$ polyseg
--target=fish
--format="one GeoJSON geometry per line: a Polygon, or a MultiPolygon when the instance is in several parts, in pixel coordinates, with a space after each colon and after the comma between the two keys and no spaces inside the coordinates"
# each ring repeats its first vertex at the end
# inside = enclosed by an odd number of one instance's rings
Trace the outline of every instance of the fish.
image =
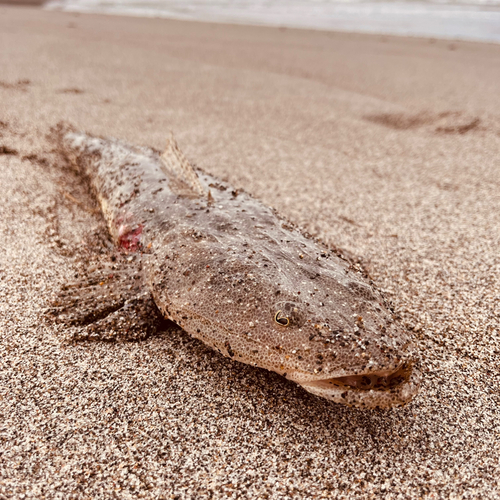
{"type": "Polygon", "coordinates": [[[314,395],[348,406],[369,409],[404,406],[418,393],[421,382],[417,353],[409,333],[401,324],[383,295],[354,264],[339,251],[326,246],[241,189],[237,189],[191,164],[171,136],[164,152],[144,146],[131,145],[118,139],[93,136],[61,124],[53,133],[56,149],[89,183],[99,203],[112,239],[127,265],[132,261],[141,263],[128,273],[119,270],[109,276],[115,280],[115,288],[106,293],[93,281],[86,289],[87,296],[99,290],[99,300],[82,300],[71,286],[65,292],[74,310],[86,305],[85,326],[91,329],[100,323],[107,329],[118,328],[118,322],[131,313],[139,329],[151,324],[139,316],[153,317],[151,306],[164,318],[173,321],[189,334],[232,360],[276,372],[314,395]],[[137,295],[128,299],[115,289],[119,286],[137,295]]]}

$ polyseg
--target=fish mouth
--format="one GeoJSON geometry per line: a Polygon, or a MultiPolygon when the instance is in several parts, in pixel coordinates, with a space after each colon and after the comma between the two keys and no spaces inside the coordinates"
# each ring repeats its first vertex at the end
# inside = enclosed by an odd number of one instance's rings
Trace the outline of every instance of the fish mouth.
{"type": "Polygon", "coordinates": [[[393,372],[383,371],[359,375],[355,375],[331,378],[314,381],[314,385],[319,385],[325,387],[347,387],[352,389],[367,390],[386,390],[396,387],[405,381],[408,377],[411,367],[403,365],[393,372]]]}
{"type": "Polygon", "coordinates": [[[411,363],[404,363],[394,370],[390,371],[380,371],[361,374],[302,381],[295,380],[305,389],[314,394],[333,401],[351,406],[366,408],[388,408],[396,406],[403,406],[411,400],[417,393],[420,385],[421,377],[420,373],[411,363]]]}

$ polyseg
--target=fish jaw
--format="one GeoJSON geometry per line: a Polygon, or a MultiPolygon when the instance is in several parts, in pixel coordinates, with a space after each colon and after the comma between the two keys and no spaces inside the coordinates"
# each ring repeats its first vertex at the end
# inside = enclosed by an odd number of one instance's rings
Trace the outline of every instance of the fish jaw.
{"type": "Polygon", "coordinates": [[[405,405],[412,400],[419,390],[421,379],[421,372],[410,363],[405,363],[393,372],[382,371],[365,373],[367,374],[312,379],[314,380],[301,380],[301,373],[293,373],[287,374],[287,378],[296,382],[307,391],[317,396],[348,406],[369,409],[386,409],[405,405]]]}

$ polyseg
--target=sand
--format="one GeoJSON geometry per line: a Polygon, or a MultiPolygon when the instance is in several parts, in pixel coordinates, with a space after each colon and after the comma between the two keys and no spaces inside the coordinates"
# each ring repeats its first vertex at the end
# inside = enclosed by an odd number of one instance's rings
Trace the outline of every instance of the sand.
{"type": "Polygon", "coordinates": [[[47,12],[27,7],[0,6],[0,445],[0,498],[500,498],[500,231],[500,99],[500,46],[496,45],[86,15],[47,12]],[[44,135],[61,119],[90,132],[161,148],[170,129],[191,161],[253,194],[313,234],[360,257],[376,284],[391,298],[405,325],[414,333],[424,375],[422,391],[407,408],[384,411],[359,411],[318,399],[275,374],[226,360],[172,325],[146,341],[131,343],[67,342],[69,328],[44,321],[43,312],[59,287],[74,278],[86,236],[102,224],[84,191],[61,176],[44,135]]]}

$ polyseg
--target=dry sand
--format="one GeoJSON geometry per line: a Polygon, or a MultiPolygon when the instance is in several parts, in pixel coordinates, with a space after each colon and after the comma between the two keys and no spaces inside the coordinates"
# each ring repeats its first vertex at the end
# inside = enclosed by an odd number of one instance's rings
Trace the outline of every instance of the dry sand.
{"type": "Polygon", "coordinates": [[[500,498],[500,99],[500,46],[492,45],[127,18],[74,15],[0,5],[0,331],[0,498],[500,498]],[[420,394],[407,408],[388,411],[359,411],[318,399],[279,376],[222,358],[178,329],[170,328],[155,337],[139,343],[64,343],[67,328],[44,323],[42,313],[55,289],[75,275],[82,237],[100,223],[77,188],[64,197],[64,179],[52,168],[45,133],[63,118],[86,130],[160,148],[171,129],[190,158],[203,168],[248,191],[316,235],[363,258],[377,285],[391,297],[406,326],[414,331],[425,379],[420,394]]]}

